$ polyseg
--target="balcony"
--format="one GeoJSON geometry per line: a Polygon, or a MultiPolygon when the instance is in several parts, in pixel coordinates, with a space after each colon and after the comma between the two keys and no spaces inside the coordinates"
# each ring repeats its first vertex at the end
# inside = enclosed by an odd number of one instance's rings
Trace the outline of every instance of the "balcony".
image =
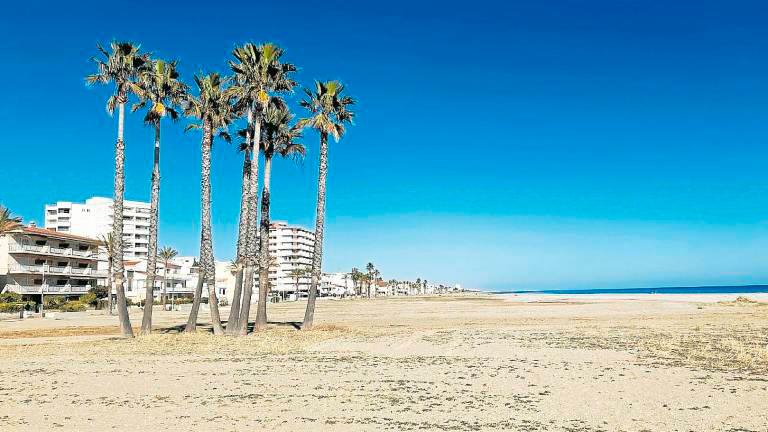
{"type": "Polygon", "coordinates": [[[14,253],[28,253],[44,255],[51,255],[69,257],[78,257],[92,259],[97,259],[95,251],[89,250],[84,251],[71,249],[72,248],[61,248],[50,246],[44,246],[21,244],[11,243],[9,246],[9,252],[14,253]]]}
{"type": "Polygon", "coordinates": [[[32,265],[17,264],[13,264],[9,266],[9,273],[24,274],[42,274],[44,273],[48,275],[66,275],[86,277],[97,278],[102,278],[107,277],[107,273],[108,272],[92,268],[82,268],[67,266],[32,265]]]}
{"type": "Polygon", "coordinates": [[[40,294],[42,289],[44,294],[83,294],[89,292],[87,291],[93,287],[90,285],[78,286],[69,284],[65,285],[32,285],[10,284],[5,284],[5,290],[21,294],[40,294]]]}

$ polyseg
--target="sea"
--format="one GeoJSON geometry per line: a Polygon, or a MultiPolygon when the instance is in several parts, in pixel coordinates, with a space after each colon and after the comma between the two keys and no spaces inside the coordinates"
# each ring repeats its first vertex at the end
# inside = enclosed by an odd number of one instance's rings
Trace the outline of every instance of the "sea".
{"type": "Polygon", "coordinates": [[[520,294],[524,293],[541,294],[648,294],[715,294],[768,293],[768,285],[741,285],[739,286],[710,286],[688,287],[667,287],[645,288],[620,288],[614,289],[610,288],[596,289],[572,289],[550,290],[508,290],[494,291],[493,294],[520,294]]]}

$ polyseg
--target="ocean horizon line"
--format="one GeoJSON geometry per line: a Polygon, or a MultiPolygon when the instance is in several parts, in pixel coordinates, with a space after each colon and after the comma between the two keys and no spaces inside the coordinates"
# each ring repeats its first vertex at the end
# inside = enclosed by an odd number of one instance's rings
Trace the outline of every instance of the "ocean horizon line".
{"type": "Polygon", "coordinates": [[[762,285],[725,285],[703,286],[677,286],[630,288],[605,288],[583,289],[529,290],[500,290],[486,291],[491,294],[731,294],[768,293],[768,284],[762,285]]]}

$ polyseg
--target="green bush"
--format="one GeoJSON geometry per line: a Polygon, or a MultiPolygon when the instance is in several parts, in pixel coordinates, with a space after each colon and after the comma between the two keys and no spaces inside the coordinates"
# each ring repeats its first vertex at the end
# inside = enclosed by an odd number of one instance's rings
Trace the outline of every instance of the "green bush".
{"type": "MultiPolygon", "coordinates": [[[[193,298],[185,297],[181,297],[173,300],[173,304],[178,304],[176,305],[185,304],[190,304],[193,302],[193,298]]],[[[170,299],[167,303],[171,303],[170,299]]]]}
{"type": "Polygon", "coordinates": [[[79,301],[86,304],[93,306],[94,306],[98,303],[98,299],[97,295],[93,290],[89,290],[89,292],[79,297],[79,301]]]}
{"type": "Polygon", "coordinates": [[[28,303],[24,302],[20,302],[14,303],[4,302],[0,304],[0,313],[12,313],[19,312],[25,309],[28,303]]]}
{"type": "Polygon", "coordinates": [[[44,305],[45,309],[59,309],[62,305],[66,303],[66,299],[61,296],[46,296],[44,301],[44,305]]]}
{"type": "Polygon", "coordinates": [[[21,302],[21,295],[17,293],[11,292],[3,292],[5,293],[0,293],[0,303],[16,303],[21,302]]]}
{"type": "Polygon", "coordinates": [[[65,312],[81,312],[86,310],[89,304],[79,301],[68,301],[60,306],[60,311],[65,312]]]}
{"type": "Polygon", "coordinates": [[[93,293],[95,294],[97,298],[101,299],[109,297],[108,296],[108,287],[98,286],[93,288],[89,289],[88,293],[93,293]]]}

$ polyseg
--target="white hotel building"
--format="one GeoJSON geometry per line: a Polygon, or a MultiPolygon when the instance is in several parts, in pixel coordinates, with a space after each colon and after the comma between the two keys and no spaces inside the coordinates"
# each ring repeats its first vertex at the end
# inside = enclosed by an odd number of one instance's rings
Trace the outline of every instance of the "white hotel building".
{"type": "Polygon", "coordinates": [[[269,269],[271,291],[280,295],[297,292],[297,281],[291,274],[292,269],[301,269],[306,270],[306,275],[298,279],[298,293],[308,292],[311,281],[309,273],[312,263],[315,237],[312,231],[296,226],[290,226],[284,222],[273,222],[270,227],[269,249],[272,262],[269,269]]]}
{"type": "MultiPolygon", "coordinates": [[[[74,234],[92,238],[98,238],[111,232],[113,216],[112,206],[113,202],[112,198],[96,197],[88,198],[84,203],[59,202],[45,206],[45,228],[60,232],[74,234]]],[[[131,201],[125,200],[124,205],[124,225],[123,229],[124,247],[124,258],[146,259],[148,251],[150,204],[145,202],[131,201]]]]}

